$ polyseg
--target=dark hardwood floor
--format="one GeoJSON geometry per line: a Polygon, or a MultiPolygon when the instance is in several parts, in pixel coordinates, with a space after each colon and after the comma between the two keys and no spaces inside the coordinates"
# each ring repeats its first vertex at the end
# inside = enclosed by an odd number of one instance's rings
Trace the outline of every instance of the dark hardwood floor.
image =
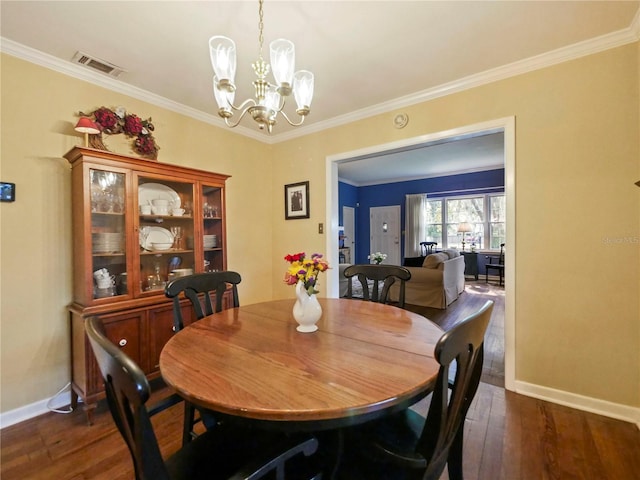
{"type": "MultiPolygon", "coordinates": [[[[486,342],[485,373],[465,424],[464,467],[466,480],[522,480],[545,479],[630,480],[640,478],[640,431],[635,425],[576,410],[508,392],[500,386],[502,332],[504,305],[503,288],[470,281],[466,292],[446,310],[424,309],[419,312],[446,328],[475,310],[489,297],[497,301],[486,342]]],[[[53,480],[116,480],[133,478],[133,470],[128,452],[112,421],[106,406],[102,401],[97,409],[94,426],[88,427],[82,409],[67,415],[49,413],[0,431],[0,479],[5,480],[53,480]]],[[[182,422],[182,409],[179,405],[154,417],[154,424],[163,454],[167,455],[179,448],[182,422]]],[[[414,408],[425,410],[427,404],[422,402],[414,408]]],[[[445,471],[441,480],[449,479],[445,471]]]]}
{"type": "Polygon", "coordinates": [[[444,310],[414,305],[406,305],[406,309],[424,316],[439,325],[446,330],[476,311],[488,300],[494,301],[494,308],[490,324],[485,337],[485,345],[482,381],[500,387],[504,387],[504,313],[505,309],[504,302],[504,287],[499,286],[495,283],[487,283],[483,280],[474,281],[467,279],[464,293],[444,310]]]}

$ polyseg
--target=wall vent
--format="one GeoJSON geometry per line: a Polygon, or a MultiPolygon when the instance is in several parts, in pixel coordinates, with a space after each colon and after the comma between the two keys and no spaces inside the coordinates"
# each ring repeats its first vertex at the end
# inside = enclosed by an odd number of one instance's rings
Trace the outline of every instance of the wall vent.
{"type": "Polygon", "coordinates": [[[78,51],[72,59],[73,62],[98,71],[116,78],[122,73],[126,71],[125,70],[117,66],[105,61],[96,58],[82,52],[78,51]]]}

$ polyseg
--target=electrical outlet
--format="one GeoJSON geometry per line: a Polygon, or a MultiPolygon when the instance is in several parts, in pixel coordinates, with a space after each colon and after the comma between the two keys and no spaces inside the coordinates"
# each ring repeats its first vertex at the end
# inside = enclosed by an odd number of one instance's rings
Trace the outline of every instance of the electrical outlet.
{"type": "Polygon", "coordinates": [[[323,223],[319,223],[318,226],[318,232],[319,234],[323,234],[324,230],[324,226],[323,223]]]}

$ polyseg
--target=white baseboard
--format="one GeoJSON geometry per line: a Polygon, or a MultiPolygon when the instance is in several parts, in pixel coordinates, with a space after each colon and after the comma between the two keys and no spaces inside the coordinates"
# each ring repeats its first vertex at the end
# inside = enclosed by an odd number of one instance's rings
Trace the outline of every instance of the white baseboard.
{"type": "Polygon", "coordinates": [[[0,429],[19,423],[49,412],[53,409],[60,410],[68,408],[71,402],[70,392],[65,392],[52,398],[46,399],[12,410],[0,414],[0,429]]]}
{"type": "Polygon", "coordinates": [[[515,381],[515,391],[520,394],[562,405],[584,411],[600,415],[633,423],[640,429],[640,408],[615,403],[551,388],[519,381],[515,381]]]}

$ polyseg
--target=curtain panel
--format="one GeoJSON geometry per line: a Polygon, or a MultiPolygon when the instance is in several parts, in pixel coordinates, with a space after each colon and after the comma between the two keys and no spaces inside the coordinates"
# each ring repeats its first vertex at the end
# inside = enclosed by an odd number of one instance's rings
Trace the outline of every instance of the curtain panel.
{"type": "Polygon", "coordinates": [[[426,225],[426,216],[427,194],[409,194],[405,196],[405,237],[404,254],[405,258],[420,256],[421,252],[420,242],[425,241],[426,225]]]}

